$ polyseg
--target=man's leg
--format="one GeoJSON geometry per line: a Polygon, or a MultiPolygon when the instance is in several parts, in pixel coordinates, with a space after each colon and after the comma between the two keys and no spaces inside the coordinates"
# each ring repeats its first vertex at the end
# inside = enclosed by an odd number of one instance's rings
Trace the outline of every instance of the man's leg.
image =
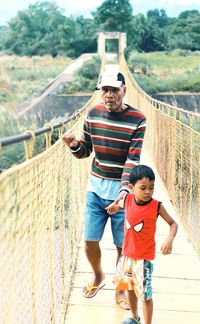
{"type": "MultiPolygon", "coordinates": [[[[101,263],[101,250],[98,241],[85,241],[85,252],[88,260],[92,268],[93,272],[93,278],[89,284],[90,287],[95,286],[99,286],[105,278],[105,275],[102,270],[101,263]]],[[[90,291],[87,290],[87,287],[84,287],[83,290],[84,295],[86,295],[86,297],[90,297],[91,296],[95,293],[95,289],[93,289],[90,291]]]]}
{"type": "Polygon", "coordinates": [[[99,243],[103,235],[104,229],[108,220],[108,216],[105,210],[104,200],[92,192],[88,192],[87,194],[85,216],[84,232],[85,246],[85,253],[93,271],[93,277],[86,287],[83,288],[83,295],[86,297],[93,297],[99,289],[99,285],[101,285],[105,278],[105,275],[102,270],[101,261],[101,251],[99,243]],[[98,288],[91,288],[96,287],[98,288]]]}

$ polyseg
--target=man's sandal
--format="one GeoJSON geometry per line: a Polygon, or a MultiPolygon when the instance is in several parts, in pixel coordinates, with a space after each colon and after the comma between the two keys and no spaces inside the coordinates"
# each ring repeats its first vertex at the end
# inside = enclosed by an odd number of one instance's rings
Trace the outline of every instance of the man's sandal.
{"type": "Polygon", "coordinates": [[[82,293],[85,298],[91,298],[95,296],[98,292],[99,290],[105,286],[105,281],[103,280],[99,285],[91,286],[89,284],[83,288],[82,293]]]}

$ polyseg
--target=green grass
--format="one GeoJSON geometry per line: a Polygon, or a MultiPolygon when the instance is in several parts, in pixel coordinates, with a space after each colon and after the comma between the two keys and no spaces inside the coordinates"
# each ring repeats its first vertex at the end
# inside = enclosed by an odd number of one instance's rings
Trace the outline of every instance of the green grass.
{"type": "Polygon", "coordinates": [[[70,58],[65,57],[61,57],[53,58],[50,56],[46,56],[40,57],[38,56],[30,58],[31,57],[20,57],[16,56],[0,55],[0,99],[1,105],[5,107],[9,111],[13,110],[16,106],[20,104],[25,100],[34,96],[38,95],[44,87],[62,72],[72,61],[70,58]]]}
{"type": "MultiPolygon", "coordinates": [[[[44,87],[56,77],[72,62],[71,59],[62,57],[54,58],[48,56],[44,57],[34,57],[30,58],[26,57],[8,56],[0,55],[0,100],[2,107],[0,107],[0,137],[14,135],[23,133],[27,128],[32,129],[30,124],[29,126],[20,125],[12,114],[12,109],[22,102],[26,99],[34,96],[40,94],[44,87]]],[[[177,50],[169,53],[160,52],[154,53],[132,53],[128,60],[129,67],[137,81],[145,92],[150,94],[154,93],[173,92],[200,92],[200,54],[177,50]]],[[[82,67],[76,73],[75,80],[65,86],[62,93],[93,92],[96,85],[100,67],[100,60],[98,56],[84,63],[82,67]]],[[[24,149],[23,144],[17,144],[2,149],[0,153],[0,171],[24,160],[24,149]]],[[[36,154],[44,149],[44,138],[42,137],[37,139],[34,149],[34,154],[36,154]]],[[[199,131],[200,124],[198,119],[193,122],[194,129],[199,131]]]]}
{"type": "MultiPolygon", "coordinates": [[[[27,129],[34,130],[33,125],[24,124],[20,124],[12,112],[12,108],[16,106],[17,101],[20,97],[20,102],[37,94],[51,81],[61,73],[66,67],[69,64],[70,60],[66,58],[60,58],[54,59],[47,57],[22,58],[20,57],[2,56],[0,60],[2,64],[1,70],[0,89],[0,98],[4,106],[0,106],[0,137],[15,135],[23,133],[27,129]]],[[[93,92],[97,83],[100,66],[100,58],[97,56],[85,62],[81,68],[75,73],[76,80],[66,85],[66,89],[72,93],[80,91],[83,92],[93,92]]],[[[0,153],[0,172],[10,167],[15,164],[21,163],[25,158],[24,143],[14,144],[7,147],[3,147],[0,153]]],[[[36,138],[33,155],[36,155],[45,149],[45,141],[44,134],[36,138]]],[[[67,115],[59,117],[59,121],[54,118],[54,120],[48,121],[53,125],[61,121],[65,121],[68,117],[67,115]]],[[[52,137],[52,142],[55,142],[58,138],[58,131],[55,130],[52,137]]]]}
{"type": "Polygon", "coordinates": [[[98,56],[94,56],[90,59],[83,63],[83,65],[76,71],[74,76],[75,76],[74,80],[68,83],[64,86],[62,94],[83,93],[93,93],[95,90],[97,83],[100,69],[101,65],[101,60],[99,56],[97,55],[98,56]]]}
{"type": "Polygon", "coordinates": [[[129,68],[133,74],[135,78],[141,87],[144,91],[150,94],[154,93],[171,92],[181,92],[196,93],[200,92],[200,53],[193,53],[189,51],[184,51],[176,50],[172,52],[137,53],[133,53],[129,56],[128,63],[129,68]]]}
{"type": "MultiPolygon", "coordinates": [[[[64,57],[53,58],[49,56],[41,57],[19,57],[15,56],[1,55],[0,58],[0,100],[1,104],[0,109],[0,137],[5,137],[23,133],[27,129],[33,129],[32,125],[25,124],[27,125],[20,124],[12,112],[13,109],[27,99],[37,95],[55,78],[73,61],[71,59],[64,57]]],[[[24,161],[25,155],[24,147],[23,143],[19,143],[4,147],[0,150],[0,172],[12,166],[12,165],[20,163],[24,161]]],[[[44,136],[39,136],[36,140],[34,147],[34,156],[43,150],[44,150],[45,144],[44,136]]]]}

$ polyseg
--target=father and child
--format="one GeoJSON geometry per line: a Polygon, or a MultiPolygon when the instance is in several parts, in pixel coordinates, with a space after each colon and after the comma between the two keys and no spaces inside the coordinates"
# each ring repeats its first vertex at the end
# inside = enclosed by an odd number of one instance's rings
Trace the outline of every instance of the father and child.
{"type": "Polygon", "coordinates": [[[143,113],[123,101],[126,93],[125,79],[122,73],[113,71],[102,75],[97,88],[100,92],[102,102],[89,110],[84,123],[81,140],[77,140],[74,135],[64,135],[63,140],[75,157],[80,159],[88,157],[94,152],[86,199],[84,229],[85,251],[93,272],[93,280],[83,288],[82,294],[87,298],[94,297],[105,284],[105,276],[101,264],[101,251],[99,243],[103,235],[107,221],[110,215],[113,240],[117,250],[117,270],[114,281],[115,285],[115,300],[122,308],[131,309],[132,317],[124,321],[123,324],[133,324],[141,323],[138,312],[137,301],[139,296],[143,301],[143,315],[145,324],[151,324],[152,320],[153,307],[151,285],[153,266],[153,261],[155,257],[155,240],[156,222],[159,215],[170,225],[170,232],[161,249],[163,254],[170,254],[172,250],[172,244],[178,228],[177,224],[167,212],[161,203],[152,198],[154,190],[155,175],[152,169],[144,165],[139,165],[142,145],[146,127],[146,119],[143,113]],[[130,193],[127,193],[127,186],[120,186],[128,183],[130,193]],[[127,290],[129,305],[125,292],[127,290]]]}

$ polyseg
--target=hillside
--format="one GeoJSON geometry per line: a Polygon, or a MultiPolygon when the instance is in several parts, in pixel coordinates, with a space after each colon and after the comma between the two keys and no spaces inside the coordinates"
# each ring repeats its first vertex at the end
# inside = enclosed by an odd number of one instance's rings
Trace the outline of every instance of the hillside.
{"type": "Polygon", "coordinates": [[[143,90],[149,94],[168,93],[200,93],[200,52],[183,51],[179,50],[175,50],[171,52],[136,53],[133,53],[129,56],[128,61],[129,68],[133,74],[133,75],[143,90]]]}
{"type": "Polygon", "coordinates": [[[73,62],[71,58],[65,57],[59,57],[53,58],[50,56],[40,56],[28,57],[24,56],[22,57],[18,56],[6,55],[0,54],[0,104],[9,111],[12,111],[16,106],[20,104],[25,100],[31,97],[38,95],[42,91],[44,87],[62,72],[69,64],[73,62]]]}
{"type": "MultiPolygon", "coordinates": [[[[166,93],[200,93],[200,52],[196,52],[175,50],[171,52],[137,53],[133,51],[127,60],[129,67],[135,78],[143,90],[151,95],[153,94],[166,93]]],[[[15,107],[20,104],[25,100],[39,94],[45,86],[61,73],[72,61],[69,57],[61,57],[53,58],[50,56],[45,56],[41,57],[37,56],[31,58],[29,57],[10,56],[1,54],[0,59],[0,104],[10,112],[15,107]]],[[[77,90],[88,92],[84,84],[84,89],[77,90]]]]}

